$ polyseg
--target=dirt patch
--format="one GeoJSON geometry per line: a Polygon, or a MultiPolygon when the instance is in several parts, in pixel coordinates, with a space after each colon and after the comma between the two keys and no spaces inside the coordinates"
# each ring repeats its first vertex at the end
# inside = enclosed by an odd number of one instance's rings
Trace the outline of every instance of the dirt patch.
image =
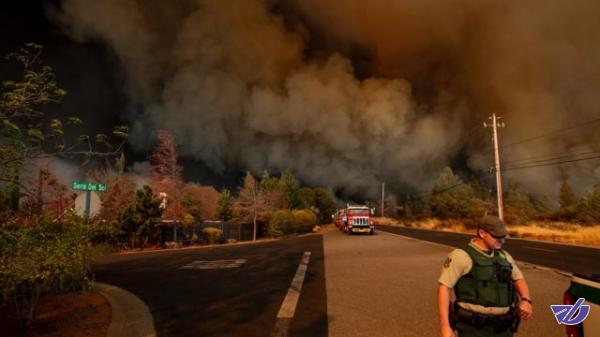
{"type": "Polygon", "coordinates": [[[42,297],[38,305],[36,316],[31,330],[23,334],[19,330],[14,305],[7,305],[0,308],[0,330],[2,335],[7,337],[18,336],[32,337],[36,336],[43,337],[105,337],[111,320],[111,311],[109,303],[102,295],[92,292],[75,294],[65,294],[42,297]]]}

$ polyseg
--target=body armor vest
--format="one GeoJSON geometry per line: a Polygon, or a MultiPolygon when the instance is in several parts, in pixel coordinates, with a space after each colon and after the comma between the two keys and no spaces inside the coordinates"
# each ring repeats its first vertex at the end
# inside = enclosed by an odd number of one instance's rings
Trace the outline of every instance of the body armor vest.
{"type": "Polygon", "coordinates": [[[458,302],[470,303],[480,305],[486,307],[508,307],[513,303],[515,293],[512,278],[512,266],[508,260],[503,250],[497,250],[492,258],[484,256],[474,248],[469,245],[464,249],[468,254],[472,261],[472,267],[470,271],[459,279],[455,287],[455,294],[458,302]]]}

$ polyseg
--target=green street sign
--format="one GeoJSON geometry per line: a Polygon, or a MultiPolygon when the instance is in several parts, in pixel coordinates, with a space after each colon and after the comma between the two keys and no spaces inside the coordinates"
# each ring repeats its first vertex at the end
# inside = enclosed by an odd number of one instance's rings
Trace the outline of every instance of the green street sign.
{"type": "Polygon", "coordinates": [[[108,185],[104,183],[99,183],[79,182],[75,181],[73,182],[72,183],[72,189],[75,190],[88,191],[107,192],[108,190],[108,185]]]}

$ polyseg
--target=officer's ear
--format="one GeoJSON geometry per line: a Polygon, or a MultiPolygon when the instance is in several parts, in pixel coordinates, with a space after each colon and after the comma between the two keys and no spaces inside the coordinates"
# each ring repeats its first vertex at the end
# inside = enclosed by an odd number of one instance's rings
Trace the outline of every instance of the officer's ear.
{"type": "Polygon", "coordinates": [[[483,239],[482,232],[483,230],[481,228],[477,228],[477,232],[476,233],[478,238],[479,238],[483,239]]]}

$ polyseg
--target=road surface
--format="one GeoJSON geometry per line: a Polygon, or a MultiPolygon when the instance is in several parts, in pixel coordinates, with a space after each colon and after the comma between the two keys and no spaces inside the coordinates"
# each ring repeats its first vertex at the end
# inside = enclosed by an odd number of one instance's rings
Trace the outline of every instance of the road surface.
{"type": "MultiPolygon", "coordinates": [[[[329,320],[329,337],[387,336],[416,337],[439,336],[435,293],[439,274],[446,256],[454,248],[387,233],[382,231],[376,231],[376,235],[349,236],[337,231],[324,234],[327,301],[329,320]]],[[[551,270],[539,269],[526,265],[519,265],[530,285],[534,306],[534,315],[532,319],[522,324],[522,329],[517,336],[538,337],[564,337],[564,328],[558,326],[550,311],[549,304],[562,304],[562,295],[569,285],[569,278],[551,270]]]]}
{"type": "MultiPolygon", "coordinates": [[[[600,249],[596,248],[552,243],[531,240],[513,239],[506,239],[504,247],[515,259],[557,269],[571,273],[580,273],[588,275],[596,274],[600,274],[600,249]]],[[[377,225],[376,229],[424,240],[445,244],[450,246],[459,247],[467,243],[473,236],[469,234],[447,232],[426,230],[411,228],[391,226],[377,225]]]]}
{"type": "MultiPolygon", "coordinates": [[[[147,304],[154,318],[158,336],[270,336],[279,322],[277,316],[296,276],[303,256],[310,251],[310,257],[299,294],[297,306],[287,332],[289,336],[375,336],[426,337],[439,335],[435,294],[441,265],[452,247],[379,231],[374,236],[364,235],[348,236],[334,229],[328,229],[321,234],[260,243],[113,256],[103,258],[94,265],[95,277],[99,281],[119,286],[135,294],[147,304]]],[[[524,323],[518,336],[537,337],[564,337],[564,329],[556,324],[549,308],[549,304],[561,304],[563,291],[570,285],[568,277],[549,269],[540,269],[530,264],[520,264],[530,284],[534,305],[534,318],[524,323]]]]}

